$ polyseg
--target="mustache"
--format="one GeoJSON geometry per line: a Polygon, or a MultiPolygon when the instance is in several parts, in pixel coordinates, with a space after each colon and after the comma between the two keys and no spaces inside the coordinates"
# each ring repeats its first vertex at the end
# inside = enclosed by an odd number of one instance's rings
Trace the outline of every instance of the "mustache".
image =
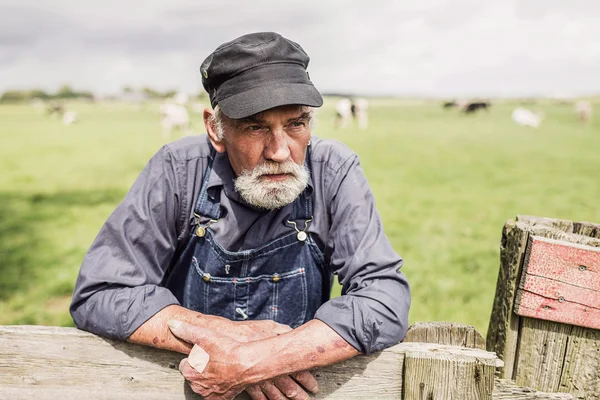
{"type": "Polygon", "coordinates": [[[280,163],[271,161],[267,161],[257,166],[252,170],[246,170],[242,172],[242,175],[247,176],[259,177],[263,175],[290,174],[296,176],[300,174],[303,167],[290,160],[283,163],[280,163]]]}

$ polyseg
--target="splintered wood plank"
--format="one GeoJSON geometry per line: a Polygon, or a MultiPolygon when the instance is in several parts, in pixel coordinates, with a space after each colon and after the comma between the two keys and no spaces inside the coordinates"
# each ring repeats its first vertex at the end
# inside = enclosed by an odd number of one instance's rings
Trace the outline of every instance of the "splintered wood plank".
{"type": "Polygon", "coordinates": [[[593,328],[600,329],[600,249],[536,236],[530,236],[522,269],[522,274],[515,302],[515,312],[520,315],[593,328]]]}
{"type": "Polygon", "coordinates": [[[559,392],[563,365],[567,344],[572,327],[568,325],[541,320],[523,317],[519,340],[518,354],[516,362],[516,375],[515,380],[517,385],[530,387],[539,390],[549,392],[559,392]]]}
{"type": "Polygon", "coordinates": [[[528,234],[528,225],[512,220],[505,224],[502,233],[500,252],[500,265],[491,316],[486,339],[486,350],[495,352],[504,362],[504,367],[501,371],[501,378],[512,378],[518,338],[518,332],[520,317],[513,312],[513,308],[519,273],[527,242],[528,234]]]}
{"type": "Polygon", "coordinates": [[[460,355],[442,351],[407,351],[405,355],[405,367],[403,400],[445,399],[492,399],[492,394],[494,387],[494,377],[496,364],[495,357],[489,357],[489,353],[481,352],[481,356],[465,354],[460,355]]]}
{"type": "Polygon", "coordinates": [[[596,238],[600,239],[600,224],[591,223],[587,222],[574,222],[573,232],[582,235],[596,238]]]}
{"type": "Polygon", "coordinates": [[[413,342],[434,343],[473,348],[485,349],[485,341],[483,337],[473,326],[463,324],[448,322],[418,322],[409,327],[404,342],[413,342]]]}

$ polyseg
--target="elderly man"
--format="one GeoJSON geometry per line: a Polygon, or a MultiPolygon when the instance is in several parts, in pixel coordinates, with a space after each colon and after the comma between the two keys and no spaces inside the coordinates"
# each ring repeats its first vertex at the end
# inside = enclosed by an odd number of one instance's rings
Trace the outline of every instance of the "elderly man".
{"type": "Polygon", "coordinates": [[[210,399],[231,398],[245,390],[255,399],[308,398],[306,391],[316,392],[318,383],[307,370],[341,361],[362,353],[370,354],[399,342],[405,336],[410,299],[409,286],[400,269],[403,263],[386,238],[373,196],[355,153],[339,142],[311,137],[312,108],[322,106],[322,97],[311,82],[306,70],[310,58],[299,45],[274,33],[248,34],[218,47],[201,65],[202,80],[214,110],[203,111],[207,135],[185,138],[163,147],[150,161],[119,206],[106,222],[83,261],[70,310],[77,326],[100,335],[194,355],[182,361],[179,368],[194,390],[210,399]],[[333,275],[338,275],[343,295],[329,300],[333,275]]]}

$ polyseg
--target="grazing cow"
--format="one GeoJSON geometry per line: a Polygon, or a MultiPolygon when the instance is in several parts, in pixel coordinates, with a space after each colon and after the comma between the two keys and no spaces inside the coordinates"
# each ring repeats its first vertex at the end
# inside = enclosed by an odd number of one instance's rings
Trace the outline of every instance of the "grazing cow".
{"type": "Polygon", "coordinates": [[[590,102],[588,101],[578,101],[575,105],[575,110],[577,114],[578,118],[583,124],[587,124],[590,121],[592,113],[592,107],[590,102]]]}
{"type": "Polygon", "coordinates": [[[485,109],[487,111],[490,106],[490,103],[486,102],[472,102],[467,104],[464,108],[465,115],[466,114],[473,114],[479,110],[481,109],[485,109]]]}
{"type": "Polygon", "coordinates": [[[175,128],[179,128],[186,136],[192,133],[189,114],[187,109],[183,105],[168,103],[161,105],[159,112],[161,116],[161,125],[163,130],[162,134],[164,139],[166,140],[170,139],[171,132],[175,128]]]}
{"type": "Polygon", "coordinates": [[[368,112],[369,104],[367,100],[363,98],[359,98],[354,102],[352,104],[354,111],[353,116],[358,122],[359,129],[366,129],[368,125],[368,112]]]}
{"type": "Polygon", "coordinates": [[[47,106],[47,109],[46,109],[49,116],[51,116],[55,115],[62,116],[65,112],[66,111],[64,107],[61,103],[55,101],[51,101],[47,106]]]}
{"type": "Polygon", "coordinates": [[[338,101],[336,105],[336,114],[334,122],[335,127],[345,127],[352,118],[352,104],[351,100],[347,98],[343,98],[338,101]]]}
{"type": "Polygon", "coordinates": [[[73,111],[65,111],[62,118],[62,123],[67,126],[72,124],[76,122],[78,120],[77,113],[73,111]]]}
{"type": "Polygon", "coordinates": [[[451,101],[443,103],[443,107],[444,109],[448,109],[457,107],[457,102],[455,101],[451,101]]]}
{"type": "Polygon", "coordinates": [[[515,123],[522,126],[526,126],[536,128],[538,128],[542,121],[544,117],[543,113],[539,112],[535,113],[527,109],[519,107],[514,110],[512,114],[512,118],[515,123]]]}

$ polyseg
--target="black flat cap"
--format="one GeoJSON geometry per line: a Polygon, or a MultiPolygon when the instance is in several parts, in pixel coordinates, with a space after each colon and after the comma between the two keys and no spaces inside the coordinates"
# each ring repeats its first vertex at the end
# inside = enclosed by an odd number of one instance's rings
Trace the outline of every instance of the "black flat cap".
{"type": "Polygon", "coordinates": [[[248,34],[221,45],[205,59],[200,68],[204,88],[208,92],[212,107],[219,105],[224,114],[233,119],[244,118],[277,106],[296,104],[317,107],[323,106],[323,99],[310,80],[306,69],[310,59],[300,45],[272,31],[248,34]]]}

